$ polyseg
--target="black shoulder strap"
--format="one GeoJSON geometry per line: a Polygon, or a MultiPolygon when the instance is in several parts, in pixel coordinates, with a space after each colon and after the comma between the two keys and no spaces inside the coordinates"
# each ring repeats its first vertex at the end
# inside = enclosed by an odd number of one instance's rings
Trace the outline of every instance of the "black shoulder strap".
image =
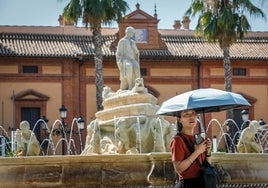
{"type": "Polygon", "coordinates": [[[183,134],[179,134],[179,135],[183,140],[187,147],[190,152],[193,153],[194,152],[194,148],[192,148],[188,141],[183,134]]]}
{"type": "MultiPolygon", "coordinates": [[[[188,141],[183,134],[179,134],[179,135],[183,140],[187,147],[190,152],[193,153],[194,152],[194,148],[192,148],[188,141]]],[[[197,161],[197,163],[200,167],[201,166],[200,161],[196,159],[195,161],[197,161]]],[[[208,163],[206,159],[203,161],[208,163]]]]}

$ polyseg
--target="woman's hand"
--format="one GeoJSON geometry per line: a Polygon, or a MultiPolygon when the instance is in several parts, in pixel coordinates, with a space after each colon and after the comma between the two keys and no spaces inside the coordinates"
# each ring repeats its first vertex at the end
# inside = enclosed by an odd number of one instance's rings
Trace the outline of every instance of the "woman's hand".
{"type": "Polygon", "coordinates": [[[195,150],[198,154],[199,155],[203,153],[207,150],[207,143],[206,145],[207,140],[204,140],[203,142],[197,145],[195,145],[195,150]]]}
{"type": "Polygon", "coordinates": [[[212,144],[212,142],[210,138],[206,138],[206,147],[207,155],[209,155],[211,150],[212,144]]]}

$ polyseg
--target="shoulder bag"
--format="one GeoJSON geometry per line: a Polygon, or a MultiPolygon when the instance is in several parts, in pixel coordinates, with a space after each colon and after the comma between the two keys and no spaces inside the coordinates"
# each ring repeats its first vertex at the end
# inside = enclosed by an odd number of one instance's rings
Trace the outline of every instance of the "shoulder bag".
{"type": "MultiPolygon", "coordinates": [[[[199,165],[202,175],[205,185],[206,188],[216,188],[216,172],[213,166],[205,159],[201,165],[199,161],[200,160],[196,160],[198,165],[199,165]]],[[[194,150],[190,145],[188,141],[184,136],[180,134],[180,135],[187,147],[190,152],[193,153],[194,151],[194,150]]]]}

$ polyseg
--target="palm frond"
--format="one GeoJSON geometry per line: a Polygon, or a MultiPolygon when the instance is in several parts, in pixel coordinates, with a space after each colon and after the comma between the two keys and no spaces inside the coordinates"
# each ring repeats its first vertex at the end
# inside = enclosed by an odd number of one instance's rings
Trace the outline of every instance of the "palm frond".
{"type": "Polygon", "coordinates": [[[75,21],[73,22],[77,23],[82,14],[82,8],[80,2],[80,0],[71,0],[64,9],[63,12],[63,17],[68,21],[75,21]]]}

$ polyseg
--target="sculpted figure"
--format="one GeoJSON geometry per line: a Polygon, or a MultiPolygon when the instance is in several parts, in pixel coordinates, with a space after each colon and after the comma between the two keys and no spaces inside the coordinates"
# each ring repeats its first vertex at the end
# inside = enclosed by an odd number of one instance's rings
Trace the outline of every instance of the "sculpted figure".
{"type": "Polygon", "coordinates": [[[28,121],[22,121],[20,124],[20,129],[17,129],[16,131],[16,135],[17,147],[16,156],[38,156],[40,153],[40,147],[39,142],[36,137],[33,131],[30,130],[30,125],[28,121]]]}
{"type": "Polygon", "coordinates": [[[117,147],[115,146],[110,138],[106,136],[104,136],[100,141],[101,149],[101,153],[104,154],[116,154],[117,152],[117,147]]]}
{"type": "Polygon", "coordinates": [[[112,91],[112,89],[110,87],[106,86],[103,88],[103,91],[102,96],[103,100],[104,100],[108,98],[116,95],[116,93],[112,91]]]}
{"type": "MultiPolygon", "coordinates": [[[[134,153],[138,153],[137,146],[137,127],[138,129],[137,123],[137,119],[135,118],[125,118],[127,119],[122,118],[117,122],[117,126],[116,133],[118,140],[118,153],[122,154],[127,153],[127,154],[134,153]]],[[[142,132],[141,130],[140,133],[142,132]]],[[[142,119],[141,117],[140,119],[142,119]]],[[[141,126],[142,128],[142,125],[141,126]]]]}
{"type": "Polygon", "coordinates": [[[168,135],[168,131],[169,125],[168,121],[164,121],[160,124],[156,118],[139,116],[140,121],[138,125],[137,119],[134,119],[134,121],[129,121],[125,119],[120,119],[117,124],[117,128],[116,132],[118,140],[119,140],[118,145],[118,153],[122,154],[125,153],[127,154],[132,153],[137,153],[162,152],[166,152],[166,140],[168,140],[168,145],[171,139],[167,139],[168,135]]]}
{"type": "Polygon", "coordinates": [[[135,80],[135,84],[133,88],[132,89],[133,92],[140,93],[148,93],[147,88],[144,87],[144,82],[143,78],[138,78],[135,80]]]}
{"type": "Polygon", "coordinates": [[[83,151],[82,150],[81,155],[99,154],[101,153],[100,140],[101,140],[99,126],[97,121],[95,120],[94,119],[87,127],[87,134],[86,138],[85,147],[83,151]]]}
{"type": "Polygon", "coordinates": [[[126,151],[127,151],[131,148],[130,139],[129,135],[131,130],[132,130],[132,126],[130,124],[129,125],[125,119],[120,119],[117,123],[117,127],[116,132],[118,140],[119,140],[118,145],[118,152],[122,154],[122,153],[126,153],[126,151]]]}
{"type": "Polygon", "coordinates": [[[254,120],[250,122],[249,126],[242,131],[241,134],[237,147],[237,151],[240,153],[259,153],[262,151],[261,146],[257,143],[255,139],[255,135],[260,127],[258,121],[254,120]]]}
{"type": "Polygon", "coordinates": [[[264,153],[268,153],[268,141],[267,137],[268,133],[268,124],[267,124],[261,119],[259,120],[260,128],[258,130],[256,135],[255,136],[256,142],[264,149],[263,152],[264,153]]]}
{"type": "Polygon", "coordinates": [[[163,152],[170,151],[169,146],[171,140],[174,136],[176,134],[175,130],[175,126],[174,124],[170,124],[168,121],[161,117],[159,118],[153,118],[150,122],[150,126],[152,127],[152,131],[154,136],[154,152],[163,152]]]}
{"type": "Polygon", "coordinates": [[[87,134],[86,138],[85,147],[84,151],[81,153],[87,152],[85,151],[89,148],[87,147],[90,147],[91,141],[94,131],[94,130],[97,125],[97,124],[96,120],[92,121],[87,127],[87,134]]]}
{"type": "Polygon", "coordinates": [[[134,40],[131,38],[135,35],[134,31],[135,31],[133,27],[127,27],[125,33],[126,33],[124,37],[120,40],[117,47],[116,56],[117,65],[119,69],[120,73],[120,78],[121,82],[120,87],[121,90],[130,90],[134,87],[135,83],[135,80],[140,77],[139,52],[136,45],[134,40]]]}
{"type": "Polygon", "coordinates": [[[170,148],[169,146],[170,142],[174,136],[175,134],[176,136],[176,125],[174,124],[169,123],[167,120],[163,119],[162,119],[164,127],[163,134],[165,135],[163,135],[165,143],[166,152],[170,152],[170,148]]]}

